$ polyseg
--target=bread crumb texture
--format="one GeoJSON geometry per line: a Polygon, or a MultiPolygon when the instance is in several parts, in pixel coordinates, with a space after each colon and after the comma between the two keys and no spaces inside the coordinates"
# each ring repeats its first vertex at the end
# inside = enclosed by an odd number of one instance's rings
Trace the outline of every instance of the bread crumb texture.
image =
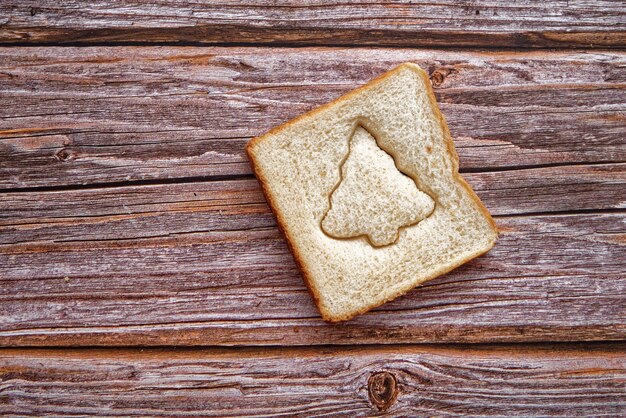
{"type": "Polygon", "coordinates": [[[271,206],[283,230],[324,319],[331,321],[345,320],[395,298],[427,280],[434,278],[487,251],[494,245],[497,233],[491,218],[476,196],[458,174],[458,162],[444,121],[437,108],[427,75],[416,64],[403,64],[381,77],[333,102],[252,140],[248,146],[248,153],[271,206]]]}

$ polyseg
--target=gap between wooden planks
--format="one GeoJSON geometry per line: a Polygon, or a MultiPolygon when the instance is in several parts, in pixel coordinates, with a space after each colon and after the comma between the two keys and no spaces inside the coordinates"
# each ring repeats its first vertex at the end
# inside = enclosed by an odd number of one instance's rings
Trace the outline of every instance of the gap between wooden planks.
{"type": "Polygon", "coordinates": [[[371,416],[379,413],[370,400],[372,393],[379,394],[378,400],[389,401],[386,412],[394,416],[411,416],[463,414],[474,416],[622,416],[626,411],[626,348],[623,343],[595,344],[520,346],[480,346],[458,348],[437,346],[400,346],[351,348],[329,347],[322,350],[303,348],[259,348],[183,350],[160,349],[0,350],[0,413],[23,415],[115,415],[168,416],[172,415],[233,416],[281,415],[298,416],[337,414],[352,416],[371,416]],[[371,381],[382,372],[396,383],[387,382],[385,390],[376,390],[371,381]]]}
{"type": "Polygon", "coordinates": [[[261,2],[222,1],[218,3],[164,0],[148,3],[129,0],[121,1],[75,1],[61,3],[49,0],[4,0],[0,5],[0,43],[63,43],[84,44],[110,42],[121,43],[145,42],[150,43],[192,42],[213,43],[260,43],[286,45],[364,45],[470,47],[623,47],[626,43],[623,3],[616,1],[582,1],[550,0],[538,3],[528,0],[512,2],[503,1],[418,0],[409,2],[392,1],[360,2],[315,1],[306,3],[291,1],[268,5],[261,2]]]}
{"type": "Polygon", "coordinates": [[[145,181],[251,175],[250,167],[243,150],[248,139],[315,107],[332,100],[404,61],[418,62],[429,73],[458,150],[462,171],[498,171],[540,166],[617,163],[626,161],[626,125],[625,120],[626,52],[484,52],[346,48],[136,48],[19,48],[0,48],[0,94],[11,106],[0,106],[0,190],[145,181]]]}

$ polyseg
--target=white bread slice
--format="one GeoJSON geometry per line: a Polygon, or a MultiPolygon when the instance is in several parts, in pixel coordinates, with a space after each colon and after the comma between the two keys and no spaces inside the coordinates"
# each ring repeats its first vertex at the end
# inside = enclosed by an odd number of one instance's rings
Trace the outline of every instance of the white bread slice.
{"type": "Polygon", "coordinates": [[[311,293],[324,319],[330,322],[346,320],[395,298],[427,280],[434,278],[488,251],[495,244],[497,231],[493,220],[476,195],[458,173],[458,159],[445,121],[439,110],[426,73],[415,64],[405,63],[342,97],[251,140],[246,148],[255,172],[311,293]]]}

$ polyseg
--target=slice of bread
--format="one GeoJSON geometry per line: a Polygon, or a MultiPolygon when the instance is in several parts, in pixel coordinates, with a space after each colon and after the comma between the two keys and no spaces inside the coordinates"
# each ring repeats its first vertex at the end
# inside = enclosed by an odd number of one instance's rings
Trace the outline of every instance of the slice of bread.
{"type": "Polygon", "coordinates": [[[395,298],[427,280],[434,278],[488,251],[495,244],[497,231],[493,220],[476,195],[458,173],[458,158],[444,119],[438,108],[427,74],[415,64],[405,63],[342,97],[251,140],[246,148],[255,172],[311,293],[324,319],[330,322],[346,320],[395,298]]]}

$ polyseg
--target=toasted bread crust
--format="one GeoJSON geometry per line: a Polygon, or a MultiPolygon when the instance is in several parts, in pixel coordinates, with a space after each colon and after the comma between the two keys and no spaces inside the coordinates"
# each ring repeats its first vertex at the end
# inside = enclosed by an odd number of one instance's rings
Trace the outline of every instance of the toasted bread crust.
{"type": "MultiPolygon", "coordinates": [[[[246,151],[256,177],[260,184],[266,199],[277,221],[278,226],[285,237],[289,248],[302,275],[304,282],[313,298],[322,317],[326,322],[333,323],[349,320],[356,316],[369,311],[412,290],[416,285],[411,285],[394,293],[381,302],[374,303],[348,315],[336,316],[325,310],[321,303],[321,296],[312,279],[312,275],[298,251],[292,244],[291,233],[268,187],[268,182],[263,171],[255,161],[254,147],[265,138],[273,135],[300,121],[314,117],[319,113],[383,81],[404,68],[411,70],[423,79],[427,92],[431,108],[439,121],[448,152],[452,158],[453,164],[453,173],[456,181],[465,189],[489,222],[497,237],[497,228],[490,214],[479,198],[458,172],[459,160],[446,121],[439,108],[427,73],[414,63],[403,63],[391,70],[373,79],[364,85],[353,90],[326,104],[320,106],[285,123],[272,129],[266,133],[251,139],[246,146],[246,151]]],[[[495,244],[495,239],[489,247],[485,248],[446,268],[436,272],[424,279],[421,283],[440,276],[489,251],[495,244]]]]}

